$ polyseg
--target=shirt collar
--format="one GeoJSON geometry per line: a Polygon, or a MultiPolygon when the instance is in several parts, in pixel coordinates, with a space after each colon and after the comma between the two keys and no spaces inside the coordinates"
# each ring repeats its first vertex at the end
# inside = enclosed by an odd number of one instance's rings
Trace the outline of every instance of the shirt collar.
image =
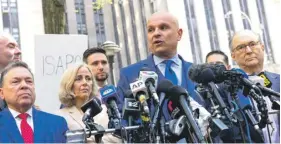
{"type": "MultiPolygon", "coordinates": [[[[14,118],[17,118],[19,114],[22,114],[10,108],[9,109],[11,113],[14,118]]],[[[32,108],[31,108],[26,112],[31,118],[32,116],[32,108]]]]}
{"type": "Polygon", "coordinates": [[[266,71],[262,71],[258,73],[257,72],[251,73],[253,74],[245,73],[249,76],[256,76],[263,72],[264,74],[265,72],[266,71]]]}
{"type": "MultiPolygon", "coordinates": [[[[153,59],[156,66],[166,60],[166,59],[161,58],[155,55],[153,55],[153,59]]],[[[168,60],[172,60],[178,67],[181,63],[181,61],[177,53],[175,56],[168,60]]]]}

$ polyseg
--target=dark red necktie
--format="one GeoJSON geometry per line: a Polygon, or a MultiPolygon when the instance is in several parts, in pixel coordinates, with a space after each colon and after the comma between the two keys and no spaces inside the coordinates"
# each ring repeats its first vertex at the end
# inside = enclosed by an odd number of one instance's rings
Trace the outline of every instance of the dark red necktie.
{"type": "Polygon", "coordinates": [[[22,138],[23,136],[24,143],[33,143],[34,138],[33,131],[31,127],[27,122],[28,115],[27,113],[23,113],[18,116],[18,117],[22,119],[20,126],[21,130],[22,138]]]}

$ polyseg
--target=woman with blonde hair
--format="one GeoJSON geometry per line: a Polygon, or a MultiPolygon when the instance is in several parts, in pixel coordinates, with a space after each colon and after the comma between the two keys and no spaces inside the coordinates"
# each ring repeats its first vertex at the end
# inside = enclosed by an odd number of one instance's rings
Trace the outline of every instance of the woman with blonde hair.
{"type": "MultiPolygon", "coordinates": [[[[57,114],[65,118],[67,122],[69,130],[75,130],[84,129],[86,125],[82,122],[82,118],[84,114],[82,110],[81,111],[81,106],[94,97],[98,97],[97,89],[97,85],[89,67],[83,64],[68,68],[64,73],[61,80],[59,94],[59,98],[64,107],[57,112],[57,114]]],[[[107,108],[103,103],[102,105],[103,110],[98,115],[94,116],[94,122],[102,126],[106,129],[108,126],[109,119],[108,121],[107,108]]],[[[121,143],[122,141],[111,134],[105,134],[102,138],[102,142],[107,143],[121,143]]],[[[89,137],[91,138],[87,138],[87,142],[95,142],[94,136],[89,137]]]]}

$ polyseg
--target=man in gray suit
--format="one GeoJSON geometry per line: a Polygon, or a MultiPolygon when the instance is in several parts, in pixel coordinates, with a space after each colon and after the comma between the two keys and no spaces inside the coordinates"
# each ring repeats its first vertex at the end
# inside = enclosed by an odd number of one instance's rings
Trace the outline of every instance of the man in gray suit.
{"type": "MultiPolygon", "coordinates": [[[[1,34],[0,32],[0,76],[2,71],[10,62],[15,61],[21,61],[21,52],[18,45],[17,41],[15,40],[11,34],[2,32],[1,34]]],[[[4,102],[0,97],[0,111],[4,108],[5,104],[4,102]]]]}
{"type": "MultiPolygon", "coordinates": [[[[264,62],[265,48],[263,43],[262,43],[260,35],[250,30],[241,30],[243,31],[236,32],[233,37],[230,44],[231,49],[231,54],[232,58],[242,70],[244,70],[248,75],[255,76],[259,76],[263,78],[266,83],[264,83],[265,86],[279,93],[280,93],[280,74],[271,72],[264,70],[264,62]]],[[[264,139],[264,143],[280,143],[280,114],[276,115],[269,115],[269,119],[272,121],[273,129],[270,125],[263,129],[264,139]],[[271,133],[268,134],[267,127],[271,133]],[[271,142],[270,139],[268,139],[271,138],[271,142]]],[[[268,110],[271,111],[272,109],[272,103],[267,96],[262,98],[266,101],[268,110]]],[[[276,100],[280,102],[280,98],[276,100]]]]}

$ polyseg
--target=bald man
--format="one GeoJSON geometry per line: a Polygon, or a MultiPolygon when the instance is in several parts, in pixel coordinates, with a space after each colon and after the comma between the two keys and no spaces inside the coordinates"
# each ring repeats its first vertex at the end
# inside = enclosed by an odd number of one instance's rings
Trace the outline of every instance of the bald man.
{"type": "MultiPolygon", "coordinates": [[[[200,110],[200,123],[199,125],[204,136],[206,133],[206,128],[208,124],[207,120],[210,115],[199,103],[203,103],[202,99],[198,98],[194,92],[194,83],[189,79],[187,74],[188,70],[192,63],[186,61],[178,54],[177,49],[178,42],[180,41],[183,33],[183,30],[179,27],[177,18],[167,12],[157,12],[152,15],[148,20],[147,25],[147,37],[149,49],[152,54],[147,57],[147,59],[143,60],[124,68],[120,69],[120,79],[118,83],[118,91],[120,98],[123,103],[124,99],[124,93],[130,89],[130,83],[134,82],[138,79],[140,70],[144,67],[148,68],[152,71],[156,72],[158,76],[158,85],[162,80],[167,79],[171,81],[175,85],[185,88],[192,97],[190,98],[191,102],[191,106],[193,110],[197,108],[200,110]]],[[[172,110],[167,108],[168,102],[166,99],[162,108],[162,121],[168,121],[172,119],[170,114],[172,110]]],[[[147,102],[150,108],[150,115],[154,114],[154,102],[151,97],[147,102]]],[[[120,105],[120,110],[122,107],[120,105]]]]}
{"type": "MultiPolygon", "coordinates": [[[[2,71],[10,62],[15,61],[20,61],[20,58],[21,52],[18,46],[18,44],[11,34],[3,32],[1,33],[0,34],[0,76],[2,71]]],[[[0,97],[0,112],[3,109],[5,104],[4,103],[2,99],[0,97]]]]}
{"type": "MultiPolygon", "coordinates": [[[[231,53],[232,58],[242,70],[244,70],[247,74],[252,75],[258,75],[263,74],[263,78],[267,78],[264,80],[268,80],[272,83],[271,84],[265,83],[265,86],[269,87],[275,91],[280,93],[280,74],[273,73],[268,71],[264,70],[264,46],[262,43],[260,36],[256,33],[250,30],[243,30],[236,33],[235,33],[231,41],[230,46],[232,50],[231,53]]],[[[267,129],[268,128],[263,128],[264,140],[265,144],[270,142],[269,138],[270,138],[271,138],[271,142],[276,143],[280,143],[280,115],[275,114],[273,115],[269,115],[269,118],[273,123],[274,130],[270,137],[268,136],[267,129]]],[[[267,103],[267,107],[270,112],[271,110],[272,102],[270,101],[268,97],[264,97],[267,103]]],[[[272,129],[269,125],[269,131],[272,132],[272,129]]]]}
{"type": "Polygon", "coordinates": [[[18,44],[11,34],[7,33],[0,33],[0,74],[3,68],[7,66],[10,62],[15,61],[20,61],[20,58],[21,52],[18,46],[18,44]]]}

